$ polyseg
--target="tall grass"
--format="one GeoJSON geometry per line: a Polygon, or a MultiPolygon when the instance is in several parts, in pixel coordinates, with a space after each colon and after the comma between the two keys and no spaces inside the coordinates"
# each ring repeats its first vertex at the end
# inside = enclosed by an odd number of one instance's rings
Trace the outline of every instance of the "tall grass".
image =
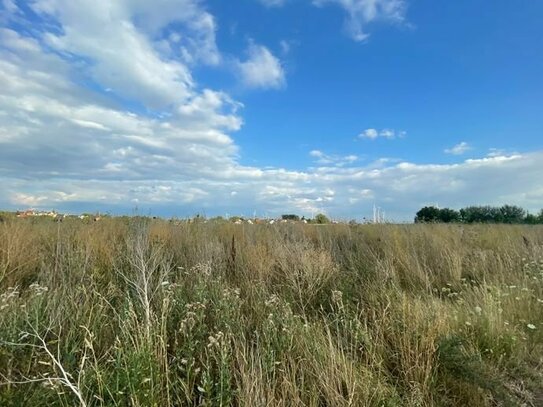
{"type": "Polygon", "coordinates": [[[8,220],[0,225],[0,406],[192,406],[448,406],[543,405],[543,226],[373,225],[235,225],[227,223],[176,223],[138,218],[122,218],[86,223],[74,220],[57,223],[27,219],[8,220]]]}

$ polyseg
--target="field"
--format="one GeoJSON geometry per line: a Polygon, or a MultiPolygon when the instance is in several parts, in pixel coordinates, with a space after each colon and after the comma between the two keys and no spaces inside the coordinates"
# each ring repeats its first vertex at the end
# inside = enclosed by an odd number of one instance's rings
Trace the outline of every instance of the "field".
{"type": "Polygon", "coordinates": [[[14,219],[0,223],[0,406],[9,406],[407,406],[543,406],[543,226],[467,225],[236,225],[225,222],[176,223],[140,218],[113,218],[97,222],[14,219]]]}

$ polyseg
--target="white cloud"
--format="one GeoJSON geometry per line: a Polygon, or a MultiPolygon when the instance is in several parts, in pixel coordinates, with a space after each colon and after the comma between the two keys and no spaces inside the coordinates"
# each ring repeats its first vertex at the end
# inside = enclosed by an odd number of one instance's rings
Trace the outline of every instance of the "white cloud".
{"type": "MultiPolygon", "coordinates": [[[[385,21],[391,23],[404,23],[407,4],[406,0],[310,0],[314,6],[321,7],[330,4],[339,6],[344,10],[347,16],[344,26],[345,31],[353,40],[361,42],[366,40],[370,35],[366,32],[366,27],[373,22],[385,21]]],[[[286,4],[288,0],[257,0],[266,7],[280,7],[286,4]]]]}
{"type": "Polygon", "coordinates": [[[341,167],[347,165],[353,164],[354,162],[358,161],[359,157],[355,155],[348,155],[344,156],[336,155],[330,155],[326,154],[319,150],[313,150],[309,152],[310,156],[316,159],[316,163],[324,165],[333,165],[337,167],[341,167]]]}
{"type": "Polygon", "coordinates": [[[313,0],[313,4],[317,6],[322,6],[328,4],[336,4],[343,8],[348,16],[345,25],[345,29],[349,36],[356,41],[363,41],[367,39],[369,35],[365,30],[366,26],[370,23],[377,21],[386,21],[400,23],[405,20],[406,2],[403,0],[313,0]]]}
{"type": "Polygon", "coordinates": [[[269,49],[264,46],[255,44],[251,42],[247,51],[248,55],[248,59],[242,62],[240,61],[237,62],[237,68],[242,81],[247,87],[267,89],[272,88],[279,88],[285,85],[285,73],[279,59],[273,55],[269,49]]]}
{"type": "Polygon", "coordinates": [[[134,1],[122,0],[113,2],[107,1],[83,0],[76,2],[69,0],[34,1],[31,5],[38,14],[56,20],[63,28],[62,33],[48,32],[43,38],[48,45],[57,51],[80,58],[80,65],[96,82],[122,96],[142,103],[151,108],[163,108],[189,97],[194,86],[194,82],[187,64],[196,61],[218,63],[219,57],[215,42],[215,25],[213,17],[202,9],[197,0],[161,0],[160,5],[141,0],[134,1]],[[173,41],[166,48],[171,52],[165,52],[165,47],[158,47],[155,42],[161,31],[175,23],[182,26],[185,34],[180,43],[173,41]]]}
{"type": "Polygon", "coordinates": [[[193,24],[199,21],[211,21],[195,2],[183,1],[186,6],[182,11],[175,11],[170,0],[163,0],[165,8],[160,12],[142,2],[81,2],[77,6],[56,0],[32,2],[31,6],[39,13],[47,16],[48,24],[32,23],[42,31],[34,32],[35,38],[0,27],[0,177],[14,178],[18,176],[44,180],[48,178],[72,179],[75,183],[87,179],[108,180],[117,179],[140,180],[202,177],[225,170],[231,173],[238,171],[239,166],[236,162],[237,149],[228,133],[238,130],[243,123],[237,112],[241,105],[222,92],[199,88],[192,79],[189,65],[180,57],[164,56],[153,38],[154,32],[174,22],[186,23],[181,41],[207,42],[200,39],[200,34],[210,32],[208,27],[195,32],[193,24]],[[119,107],[118,97],[144,105],[131,111],[119,107]],[[146,32],[138,28],[140,18],[149,22],[146,32]],[[56,24],[61,28],[52,33],[47,31],[56,24]],[[144,106],[156,109],[151,114],[144,106]],[[91,87],[80,85],[91,82],[91,87]]]}
{"type": "Polygon", "coordinates": [[[380,132],[380,136],[389,139],[391,139],[395,138],[395,132],[392,130],[389,129],[385,129],[380,132]]]}
{"type": "MultiPolygon", "coordinates": [[[[247,167],[230,167],[225,174],[209,175],[184,179],[177,177],[134,180],[102,179],[77,179],[55,178],[21,182],[16,178],[6,177],[0,188],[2,197],[9,197],[12,204],[62,209],[72,204],[88,203],[91,208],[103,207],[114,211],[117,207],[129,212],[133,201],[156,211],[163,207],[170,213],[179,213],[180,208],[196,208],[210,214],[226,211],[233,214],[256,210],[278,216],[288,210],[307,215],[317,212],[324,212],[344,218],[370,216],[372,206],[375,201],[386,211],[388,220],[411,220],[415,212],[427,202],[439,202],[443,205],[456,208],[473,204],[518,204],[532,211],[539,210],[543,196],[543,180],[540,163],[543,159],[543,151],[526,154],[467,160],[453,164],[419,164],[404,162],[379,167],[367,166],[338,167],[332,164],[304,171],[291,171],[283,169],[262,169],[247,167]]],[[[316,158],[326,154],[312,153],[316,158]]]]}
{"type": "MultiPolygon", "coordinates": [[[[224,92],[200,86],[192,78],[192,64],[210,63],[190,43],[206,45],[214,34],[205,10],[196,1],[185,1],[178,11],[173,0],[163,0],[164,7],[152,7],[143,1],[80,1],[78,12],[72,3],[54,0],[30,3],[41,13],[47,13],[50,26],[33,22],[35,38],[6,29],[0,31],[0,207],[19,209],[29,205],[68,211],[97,210],[129,213],[135,203],[169,215],[181,215],[203,210],[210,214],[227,210],[230,214],[256,210],[274,215],[288,210],[308,215],[317,211],[348,217],[369,216],[374,201],[378,201],[391,219],[410,219],[423,203],[436,201],[454,207],[472,204],[513,203],[536,211],[543,200],[543,151],[520,154],[505,154],[495,150],[492,156],[449,164],[420,164],[383,159],[363,166],[356,156],[327,154],[317,149],[310,153],[318,166],[296,171],[283,168],[262,168],[240,164],[237,147],[230,135],[243,125],[239,112],[241,105],[224,92]],[[167,31],[170,51],[158,41],[156,33],[169,30],[172,21],[179,22],[177,36],[167,31]],[[189,55],[175,54],[174,50],[181,43],[189,55]],[[195,29],[190,22],[202,20],[209,22],[195,29]],[[145,31],[138,24],[142,21],[150,21],[145,31]],[[132,101],[130,110],[118,101],[132,101]]],[[[260,86],[284,82],[284,74],[277,59],[268,51],[279,66],[267,81],[256,81],[260,86]]],[[[375,138],[402,137],[398,131],[369,129],[362,134],[375,138]]],[[[255,44],[255,55],[263,54],[262,47],[255,44]]]]}
{"type": "Polygon", "coordinates": [[[519,155],[519,153],[515,151],[503,149],[501,148],[489,148],[488,150],[487,157],[497,157],[502,156],[519,155]]]}
{"type": "Polygon", "coordinates": [[[379,136],[379,134],[377,130],[372,128],[371,128],[364,130],[359,136],[360,138],[364,138],[375,139],[379,136]]]}
{"type": "MultiPolygon", "coordinates": [[[[472,149],[472,147],[466,142],[461,142],[450,148],[444,150],[445,153],[455,155],[462,155],[466,153],[468,151],[472,149]]],[[[498,156],[500,154],[498,154],[494,156],[498,156]]]]}
{"type": "Polygon", "coordinates": [[[385,129],[379,130],[372,128],[368,128],[359,134],[358,138],[366,138],[372,140],[374,140],[380,137],[387,139],[401,138],[405,137],[407,133],[404,131],[396,131],[392,129],[385,129]]]}

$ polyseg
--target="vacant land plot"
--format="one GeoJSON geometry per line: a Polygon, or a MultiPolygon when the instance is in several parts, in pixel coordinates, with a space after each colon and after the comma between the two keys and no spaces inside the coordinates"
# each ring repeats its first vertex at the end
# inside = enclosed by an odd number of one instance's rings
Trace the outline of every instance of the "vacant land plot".
{"type": "Polygon", "coordinates": [[[45,220],[18,219],[0,223],[0,406],[189,406],[444,406],[543,405],[543,227],[515,226],[374,225],[317,227],[310,225],[234,225],[227,223],[173,223],[135,218],[86,223],[76,220],[57,223],[45,220]]]}

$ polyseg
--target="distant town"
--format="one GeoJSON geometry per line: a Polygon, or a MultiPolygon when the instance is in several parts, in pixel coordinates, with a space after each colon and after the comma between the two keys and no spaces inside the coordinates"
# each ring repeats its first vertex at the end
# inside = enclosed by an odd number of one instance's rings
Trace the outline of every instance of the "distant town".
{"type": "MultiPolygon", "coordinates": [[[[386,223],[384,217],[379,216],[369,220],[365,218],[360,222],[354,219],[348,221],[331,219],[326,215],[319,213],[312,218],[308,218],[294,214],[284,214],[278,217],[266,217],[262,218],[255,216],[251,217],[239,216],[222,216],[208,217],[198,214],[190,217],[182,218],[172,218],[168,221],[175,222],[186,222],[190,223],[197,222],[229,222],[235,224],[264,224],[287,223],[315,224],[319,225],[328,224],[359,224],[386,223]]],[[[0,221],[9,218],[48,218],[58,222],[62,222],[66,219],[75,219],[92,221],[96,222],[106,218],[114,217],[112,215],[99,213],[65,214],[52,210],[46,210],[26,209],[13,212],[0,212],[0,221]]],[[[155,219],[159,219],[162,217],[154,216],[146,216],[144,217],[155,219]]]]}

